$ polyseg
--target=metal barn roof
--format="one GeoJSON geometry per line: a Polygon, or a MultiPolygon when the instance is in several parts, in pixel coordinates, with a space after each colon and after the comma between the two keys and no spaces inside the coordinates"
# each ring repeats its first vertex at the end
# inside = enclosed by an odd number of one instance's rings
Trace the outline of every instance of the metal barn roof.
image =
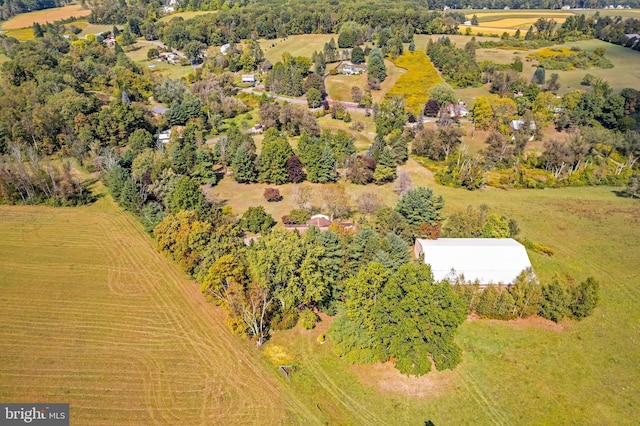
{"type": "Polygon", "coordinates": [[[442,280],[451,274],[453,270],[456,275],[464,274],[465,281],[473,281],[477,280],[482,284],[511,284],[521,271],[531,266],[525,247],[514,239],[508,238],[501,239],[483,238],[441,238],[436,240],[416,239],[415,251],[416,256],[424,254],[424,263],[431,265],[433,275],[436,280],[442,280]]]}

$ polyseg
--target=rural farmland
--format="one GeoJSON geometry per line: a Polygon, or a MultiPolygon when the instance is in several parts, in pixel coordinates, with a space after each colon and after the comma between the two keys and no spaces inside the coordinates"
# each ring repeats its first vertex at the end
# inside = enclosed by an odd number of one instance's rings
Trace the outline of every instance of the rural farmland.
{"type": "MultiPolygon", "coordinates": [[[[437,187],[437,191],[446,197],[448,209],[486,203],[519,220],[526,236],[556,248],[558,254],[550,258],[530,253],[533,264],[542,278],[564,270],[577,278],[593,273],[602,283],[603,302],[593,317],[581,322],[566,321],[558,325],[542,320],[512,321],[469,321],[464,324],[458,339],[464,350],[464,363],[454,371],[431,374],[420,379],[406,378],[382,366],[351,367],[332,354],[331,343],[317,348],[316,337],[327,325],[322,323],[312,332],[297,329],[276,333],[260,355],[251,344],[228,333],[221,310],[203,301],[195,285],[155,252],[149,239],[129,215],[120,211],[107,196],[86,208],[0,207],[0,258],[2,311],[0,397],[4,400],[48,399],[69,401],[78,422],[134,424],[142,422],[166,423],[178,418],[193,424],[224,420],[225,424],[305,423],[356,424],[418,424],[414,419],[427,418],[438,424],[460,424],[473,417],[480,424],[515,424],[534,418],[542,422],[570,423],[576,421],[607,423],[634,418],[633,407],[639,403],[635,385],[640,379],[634,366],[639,362],[636,343],[640,278],[634,265],[640,239],[637,223],[640,209],[632,200],[617,198],[609,187],[537,191],[491,191],[470,193],[465,190],[437,187]],[[275,351],[298,366],[290,382],[283,381],[267,355],[275,351]],[[38,377],[38,386],[33,385],[32,376],[38,377]]],[[[407,168],[417,184],[434,185],[429,173],[413,162],[407,168]]]]}
{"type": "Polygon", "coordinates": [[[401,426],[486,425],[637,425],[640,421],[640,24],[638,10],[543,10],[539,0],[523,11],[511,0],[498,10],[482,10],[482,0],[470,0],[463,10],[408,0],[206,2],[199,0],[143,3],[102,0],[46,9],[52,0],[0,1],[0,203],[0,426],[14,414],[3,404],[23,404],[22,421],[33,402],[69,403],[71,425],[378,425],[401,426]]]}

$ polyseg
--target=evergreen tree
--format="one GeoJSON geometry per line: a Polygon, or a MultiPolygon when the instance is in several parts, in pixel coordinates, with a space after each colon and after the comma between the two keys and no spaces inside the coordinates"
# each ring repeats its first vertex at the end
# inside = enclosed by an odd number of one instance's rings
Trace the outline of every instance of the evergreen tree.
{"type": "Polygon", "coordinates": [[[232,164],[233,175],[235,180],[240,183],[249,183],[257,181],[257,173],[255,161],[257,156],[252,152],[247,150],[242,144],[236,151],[232,164]]]}
{"type": "Polygon", "coordinates": [[[419,187],[408,191],[404,196],[402,196],[399,200],[395,209],[406,218],[409,224],[416,225],[426,222],[433,225],[437,222],[441,222],[443,218],[440,212],[444,205],[443,197],[435,195],[431,189],[423,187],[419,187]]]}
{"type": "Polygon", "coordinates": [[[387,75],[386,68],[384,62],[384,58],[381,50],[377,48],[371,50],[368,59],[368,66],[367,71],[368,75],[368,79],[376,79],[380,82],[384,81],[387,75]]]}
{"type": "Polygon", "coordinates": [[[265,134],[263,142],[263,147],[258,160],[260,174],[259,175],[259,180],[264,182],[276,184],[277,185],[286,183],[288,180],[286,165],[288,159],[293,155],[293,151],[286,138],[275,129],[270,127],[265,134]]]}
{"type": "Polygon", "coordinates": [[[539,310],[539,315],[555,322],[559,322],[567,316],[569,301],[569,295],[565,285],[559,279],[555,278],[550,284],[542,287],[542,297],[539,310]]]}
{"type": "Polygon", "coordinates": [[[362,48],[358,46],[357,46],[352,49],[351,56],[351,62],[355,64],[360,64],[365,62],[365,57],[364,52],[362,48]]]}
{"type": "Polygon", "coordinates": [[[572,292],[571,301],[569,305],[569,311],[571,318],[579,320],[591,315],[598,303],[599,299],[599,284],[593,277],[589,277],[578,285],[572,292]]]}

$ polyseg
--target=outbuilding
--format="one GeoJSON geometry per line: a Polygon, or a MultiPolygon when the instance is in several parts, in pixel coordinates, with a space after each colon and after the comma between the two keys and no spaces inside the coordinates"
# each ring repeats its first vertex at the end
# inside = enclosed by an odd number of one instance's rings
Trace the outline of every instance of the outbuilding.
{"type": "Polygon", "coordinates": [[[523,270],[532,267],[524,245],[511,238],[441,238],[436,240],[416,239],[414,250],[416,257],[423,256],[425,264],[430,264],[435,281],[439,281],[451,276],[464,275],[465,281],[470,282],[478,281],[482,286],[500,284],[511,284],[523,270]]]}

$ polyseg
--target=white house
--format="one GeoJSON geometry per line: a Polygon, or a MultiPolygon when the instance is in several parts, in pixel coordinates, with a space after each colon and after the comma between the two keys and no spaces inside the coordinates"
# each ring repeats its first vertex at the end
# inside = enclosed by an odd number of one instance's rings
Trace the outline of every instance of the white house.
{"type": "MultiPolygon", "coordinates": [[[[525,121],[523,120],[512,120],[510,124],[511,130],[514,131],[519,131],[524,129],[525,125],[525,121]]],[[[534,121],[530,121],[529,124],[529,129],[535,131],[536,129],[536,125],[534,121]]]]}
{"type": "Polygon", "coordinates": [[[162,143],[163,144],[168,144],[170,140],[171,136],[171,129],[170,129],[163,131],[158,134],[158,142],[162,143]]]}
{"type": "Polygon", "coordinates": [[[242,83],[255,83],[255,78],[254,74],[243,74],[242,77],[242,83]]]}
{"type": "Polygon", "coordinates": [[[424,263],[430,265],[435,280],[442,280],[449,276],[463,274],[465,281],[478,281],[481,285],[500,284],[510,284],[525,268],[530,268],[531,264],[524,246],[512,238],[441,238],[436,240],[416,239],[414,250],[416,257],[424,255],[424,263]]]}
{"type": "Polygon", "coordinates": [[[355,67],[351,65],[347,65],[342,68],[341,72],[348,75],[359,74],[361,73],[361,69],[357,67],[355,67]]]}

